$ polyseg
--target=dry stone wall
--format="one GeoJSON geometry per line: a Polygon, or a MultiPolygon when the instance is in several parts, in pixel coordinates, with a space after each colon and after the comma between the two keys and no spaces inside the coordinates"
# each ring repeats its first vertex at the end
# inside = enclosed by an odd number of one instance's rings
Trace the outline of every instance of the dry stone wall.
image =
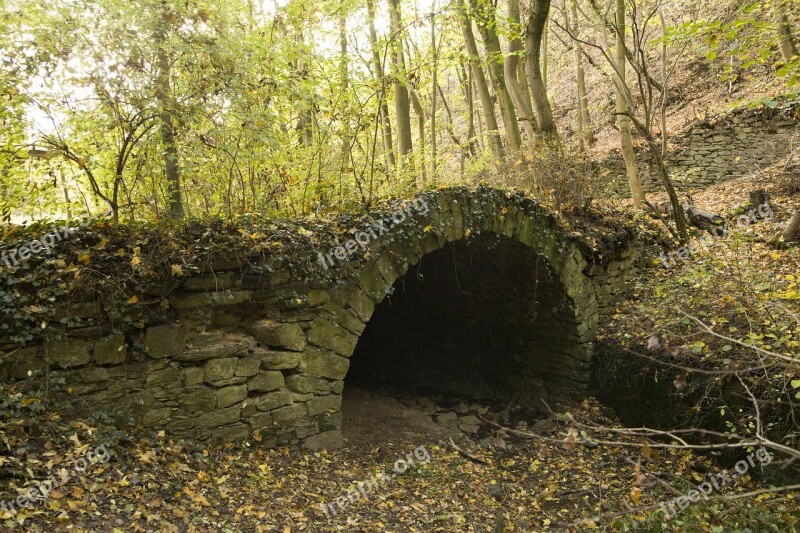
{"type": "MultiPolygon", "coordinates": [[[[670,175],[676,187],[683,190],[702,188],[737,177],[751,174],[780,162],[800,146],[800,102],[788,101],[753,109],[746,107],[697,121],[684,133],[670,140],[671,149],[668,159],[670,175]]],[[[629,193],[623,158],[619,155],[605,160],[601,166],[610,170],[608,180],[600,186],[601,192],[625,195],[629,193]]],[[[640,148],[637,152],[637,157],[642,164],[642,185],[646,192],[664,191],[646,148],[640,148]]]]}
{"type": "Polygon", "coordinates": [[[170,291],[154,286],[145,291],[151,302],[146,315],[134,323],[114,319],[104,302],[89,294],[84,301],[66,303],[56,319],[68,319],[65,326],[38,345],[6,347],[2,378],[16,387],[44,389],[55,405],[73,415],[105,414],[121,424],[164,429],[172,436],[217,441],[237,441],[254,435],[266,446],[300,444],[312,449],[341,447],[341,400],[351,355],[377,304],[390,292],[394,282],[423,257],[447,244],[476,235],[491,235],[525,244],[545,261],[561,296],[558,314],[543,308],[539,314],[550,315],[546,336],[537,337],[540,348],[519,371],[518,381],[526,398],[570,402],[579,399],[588,388],[592,346],[598,319],[607,313],[623,289],[640,251],[633,237],[613,244],[619,252],[600,261],[581,237],[564,229],[551,214],[533,202],[497,190],[479,199],[461,190],[426,193],[430,210],[392,239],[370,243],[370,260],[356,265],[356,275],[331,282],[295,281],[290,268],[262,274],[231,258],[221,257],[170,291]]]}

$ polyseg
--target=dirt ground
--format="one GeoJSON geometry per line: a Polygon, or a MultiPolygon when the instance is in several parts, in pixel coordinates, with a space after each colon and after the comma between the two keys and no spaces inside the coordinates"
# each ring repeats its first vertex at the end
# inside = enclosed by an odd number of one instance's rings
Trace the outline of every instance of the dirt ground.
{"type": "Polygon", "coordinates": [[[418,442],[446,441],[446,429],[435,423],[430,416],[418,408],[409,406],[387,393],[370,391],[352,385],[345,387],[343,395],[343,433],[346,445],[373,446],[387,440],[420,441],[418,442]]]}

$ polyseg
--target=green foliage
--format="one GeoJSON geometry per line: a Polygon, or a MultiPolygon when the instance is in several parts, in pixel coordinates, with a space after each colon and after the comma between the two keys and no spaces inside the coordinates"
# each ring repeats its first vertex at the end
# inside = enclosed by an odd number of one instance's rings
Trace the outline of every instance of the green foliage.
{"type": "Polygon", "coordinates": [[[713,64],[719,73],[721,81],[735,83],[744,73],[752,73],[754,69],[769,70],[791,89],[800,79],[800,59],[796,56],[788,61],[783,61],[778,50],[778,29],[771,10],[774,2],[783,2],[789,13],[797,9],[795,0],[768,0],[770,1],[739,4],[733,11],[726,11],[721,18],[702,18],[687,21],[669,30],[667,36],[670,42],[688,45],[690,53],[697,57],[703,57],[709,62],[713,64]]]}

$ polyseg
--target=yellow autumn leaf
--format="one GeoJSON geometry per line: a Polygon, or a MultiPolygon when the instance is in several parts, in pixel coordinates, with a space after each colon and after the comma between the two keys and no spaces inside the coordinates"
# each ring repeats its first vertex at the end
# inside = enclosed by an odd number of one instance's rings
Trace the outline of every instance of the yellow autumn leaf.
{"type": "Polygon", "coordinates": [[[143,463],[153,462],[156,457],[156,455],[155,451],[149,450],[145,451],[137,453],[139,460],[143,463]]]}
{"type": "Polygon", "coordinates": [[[432,226],[430,225],[427,226],[423,228],[423,233],[427,233],[431,231],[432,230],[432,226]]]}
{"type": "Polygon", "coordinates": [[[78,255],[78,258],[79,262],[84,263],[82,264],[89,265],[90,263],[90,256],[87,252],[83,252],[78,255]]]}
{"type": "Polygon", "coordinates": [[[137,303],[139,300],[139,299],[138,295],[135,295],[133,296],[127,300],[127,303],[132,305],[133,304],[137,303]]]}
{"type": "Polygon", "coordinates": [[[182,270],[182,265],[178,264],[174,264],[172,265],[171,266],[171,272],[172,276],[174,276],[179,277],[184,275],[184,274],[182,270]]]}
{"type": "Polygon", "coordinates": [[[631,499],[633,503],[638,505],[639,501],[640,501],[641,489],[638,487],[633,487],[630,493],[631,499]]]}
{"type": "Polygon", "coordinates": [[[209,502],[202,494],[193,492],[192,490],[185,486],[184,487],[183,491],[191,498],[193,502],[205,506],[210,507],[211,504],[209,502]]]}

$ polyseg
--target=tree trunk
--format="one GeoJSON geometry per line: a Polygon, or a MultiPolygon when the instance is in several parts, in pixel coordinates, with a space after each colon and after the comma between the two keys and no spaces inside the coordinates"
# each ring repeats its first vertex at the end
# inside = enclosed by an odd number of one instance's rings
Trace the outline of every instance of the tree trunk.
{"type": "Polygon", "coordinates": [[[547,94],[548,70],[548,56],[549,26],[545,20],[542,38],[541,54],[542,76],[542,82],[545,90],[545,94],[547,94]]]}
{"type": "Polygon", "coordinates": [[[454,128],[454,123],[451,109],[447,102],[445,94],[440,85],[437,85],[437,89],[448,120],[445,127],[453,143],[460,148],[460,175],[463,180],[465,173],[465,161],[468,159],[469,155],[468,147],[464,145],[460,139],[456,134],[454,128]]]}
{"type": "Polygon", "coordinates": [[[400,0],[389,0],[392,58],[395,98],[396,129],[398,140],[398,164],[402,168],[406,157],[413,149],[412,143],[410,109],[410,103],[406,77],[404,55],[402,43],[401,26],[400,0]]]}
{"type": "Polygon", "coordinates": [[[369,39],[372,52],[372,60],[374,75],[380,85],[379,106],[379,119],[382,125],[382,136],[385,156],[388,170],[391,171],[395,166],[395,159],[392,134],[391,118],[390,118],[386,96],[386,84],[383,64],[381,60],[377,42],[377,34],[375,26],[375,15],[374,0],[367,0],[367,8],[369,23],[369,39]]]}
{"type": "Polygon", "coordinates": [[[457,74],[464,93],[467,112],[467,123],[468,129],[466,142],[468,151],[470,157],[475,157],[480,150],[480,146],[476,137],[475,124],[474,97],[472,87],[472,77],[471,70],[459,64],[459,70],[457,70],[457,74]]]}
{"type": "Polygon", "coordinates": [[[793,214],[783,234],[783,238],[784,242],[792,242],[796,240],[800,237],[800,209],[796,209],[793,214]]]}
{"type": "Polygon", "coordinates": [[[348,51],[346,29],[346,24],[347,20],[344,6],[340,4],[339,13],[339,34],[340,48],[339,67],[340,85],[344,110],[342,121],[342,130],[341,135],[342,151],[340,155],[340,180],[343,176],[349,167],[352,147],[350,141],[350,119],[349,100],[347,97],[349,82],[348,71],[348,51]]]}
{"type": "Polygon", "coordinates": [[[431,7],[430,23],[431,25],[431,46],[433,58],[432,70],[431,101],[431,122],[430,126],[431,132],[431,180],[435,186],[437,177],[437,153],[436,120],[437,92],[438,87],[437,76],[438,50],[436,44],[435,21],[436,2],[433,0],[431,7]]]}
{"type": "Polygon", "coordinates": [[[160,130],[164,159],[168,195],[167,215],[170,219],[177,220],[183,218],[184,214],[180,176],[179,155],[176,140],[176,129],[173,115],[175,111],[172,99],[170,76],[171,67],[169,54],[167,50],[166,33],[170,15],[167,10],[166,4],[162,4],[161,18],[154,37],[157,49],[156,98],[159,112],[160,130]]]}
{"type": "Polygon", "coordinates": [[[418,119],[418,125],[419,145],[421,148],[421,152],[419,161],[420,173],[419,179],[416,185],[420,188],[426,187],[427,179],[426,164],[424,155],[425,139],[425,114],[424,109],[414,89],[409,89],[409,93],[411,101],[418,119]]]}
{"type": "Polygon", "coordinates": [[[505,78],[507,82],[510,95],[519,115],[519,119],[522,124],[530,142],[536,142],[538,125],[536,124],[531,103],[518,78],[518,70],[519,57],[523,49],[520,37],[518,33],[520,26],[520,15],[519,0],[508,0],[508,16],[513,26],[512,35],[509,39],[509,54],[504,64],[505,78]]]}
{"type": "Polygon", "coordinates": [[[625,75],[626,66],[625,43],[625,0],[616,0],[615,28],[616,32],[616,56],[615,63],[617,90],[616,95],[616,109],[620,134],[620,140],[630,188],[635,207],[641,209],[644,205],[646,200],[638,174],[638,168],[636,163],[632,140],[630,120],[626,115],[629,111],[624,92],[626,82],[625,75]]]}
{"type": "Polygon", "coordinates": [[[550,6],[550,0],[533,0],[531,11],[526,28],[526,73],[540,131],[543,136],[551,138],[557,138],[557,133],[540,68],[540,57],[543,32],[548,18],[550,6]]]}
{"type": "Polygon", "coordinates": [[[471,24],[471,20],[466,14],[461,0],[456,0],[459,20],[464,38],[469,60],[470,69],[472,74],[472,80],[475,84],[481,104],[482,115],[486,123],[488,140],[492,151],[496,159],[503,160],[504,152],[501,140],[493,103],[485,76],[479,61],[479,55],[471,24]]]}
{"type": "MultiPolygon", "coordinates": [[[[586,90],[584,69],[582,64],[583,58],[583,50],[580,42],[576,40],[573,43],[576,68],[578,107],[578,132],[580,148],[582,151],[584,142],[591,146],[594,141],[594,136],[588,106],[588,95],[586,90]]],[[[576,38],[579,38],[579,27],[577,5],[577,0],[571,0],[571,10],[573,34],[576,38]]]]}
{"type": "Polygon", "coordinates": [[[774,22],[777,26],[779,45],[784,61],[788,62],[793,57],[799,55],[797,47],[791,30],[791,26],[786,11],[786,3],[790,0],[772,0],[774,22]]]}
{"type": "Polygon", "coordinates": [[[506,83],[503,62],[503,56],[498,36],[496,32],[497,24],[493,5],[479,6],[477,0],[470,0],[470,5],[482,38],[487,59],[487,64],[495,93],[497,97],[503,119],[507,149],[511,151],[518,151],[521,145],[521,138],[515,110],[506,83]]]}

